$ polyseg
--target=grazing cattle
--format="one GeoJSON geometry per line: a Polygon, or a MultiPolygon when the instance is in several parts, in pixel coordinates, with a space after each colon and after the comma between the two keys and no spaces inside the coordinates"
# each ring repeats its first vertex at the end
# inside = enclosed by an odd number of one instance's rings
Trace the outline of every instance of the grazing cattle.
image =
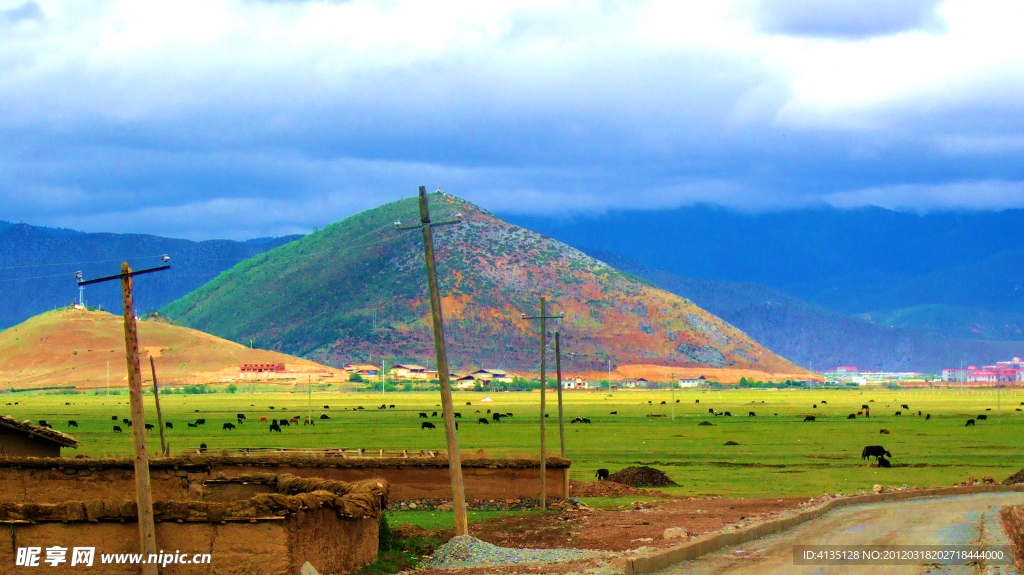
{"type": "Polygon", "coordinates": [[[892,457],[891,453],[886,450],[883,446],[877,445],[871,445],[863,448],[862,453],[862,459],[867,459],[870,457],[880,457],[885,456],[892,457]]]}
{"type": "Polygon", "coordinates": [[[491,412],[490,408],[489,410],[488,408],[486,411],[487,414],[490,414],[491,412]]]}
{"type": "Polygon", "coordinates": [[[610,474],[609,470],[604,468],[596,470],[596,476],[599,481],[607,480],[610,474]]]}
{"type": "Polygon", "coordinates": [[[281,429],[279,425],[275,424],[271,424],[268,429],[272,432],[276,431],[280,433],[281,429]]]}
{"type": "Polygon", "coordinates": [[[695,400],[695,403],[698,404],[699,404],[699,399],[695,400]]]}
{"type": "Polygon", "coordinates": [[[712,413],[711,414],[715,413],[714,409],[713,408],[709,408],[709,409],[708,413],[712,413]]]}
{"type": "Polygon", "coordinates": [[[76,420],[69,420],[67,424],[71,427],[78,427],[78,424],[76,420]]]}
{"type": "Polygon", "coordinates": [[[859,416],[864,415],[864,412],[863,411],[859,411],[855,414],[859,416]]]}
{"type": "Polygon", "coordinates": [[[115,426],[117,425],[113,426],[113,431],[116,432],[120,433],[122,432],[122,428],[119,426],[115,426]]]}
{"type": "Polygon", "coordinates": [[[273,410],[276,408],[273,406],[269,406],[270,411],[271,410],[273,410]]]}
{"type": "Polygon", "coordinates": [[[699,423],[698,426],[712,426],[715,425],[707,421],[703,421],[699,423]]]}
{"type": "Polygon", "coordinates": [[[455,429],[458,430],[459,428],[459,424],[458,422],[454,422],[455,426],[455,429]]]}
{"type": "Polygon", "coordinates": [[[201,418],[196,420],[196,424],[199,425],[204,425],[206,422],[205,418],[201,418]]]}
{"type": "Polygon", "coordinates": [[[748,417],[755,417],[756,415],[756,413],[752,411],[751,411],[749,412],[748,413],[748,417]]]}
{"type": "Polygon", "coordinates": [[[467,406],[471,406],[473,404],[469,401],[467,401],[466,404],[467,406]]]}
{"type": "Polygon", "coordinates": [[[364,410],[364,407],[362,406],[357,406],[356,410],[364,410]]]}
{"type": "Polygon", "coordinates": [[[848,415],[847,419],[856,419],[857,415],[853,413],[852,413],[848,415]]]}
{"type": "Polygon", "coordinates": [[[582,423],[582,422],[581,418],[577,417],[570,421],[570,424],[582,423]]]}
{"type": "Polygon", "coordinates": [[[966,426],[975,426],[975,420],[973,419],[968,419],[965,425],[966,426]]]}
{"type": "Polygon", "coordinates": [[[816,419],[814,415],[806,415],[803,421],[806,422],[814,422],[816,419]]]}
{"type": "Polygon", "coordinates": [[[297,416],[290,418],[290,422],[293,424],[298,424],[300,420],[301,419],[297,416]]]}
{"type": "Polygon", "coordinates": [[[165,422],[165,428],[168,429],[173,429],[173,423],[171,422],[165,422]]]}
{"type": "Polygon", "coordinates": [[[187,427],[192,428],[194,428],[198,426],[194,423],[187,423],[187,427]]]}
{"type": "Polygon", "coordinates": [[[909,410],[910,409],[908,405],[909,404],[901,404],[901,408],[909,410]]]}
{"type": "Polygon", "coordinates": [[[118,416],[114,415],[115,416],[111,416],[111,418],[113,421],[117,421],[118,420],[118,416]]]}
{"type": "Polygon", "coordinates": [[[238,419],[237,422],[240,425],[244,424],[245,419],[238,419]]]}
{"type": "Polygon", "coordinates": [[[288,420],[283,419],[278,421],[278,425],[282,426],[290,426],[290,424],[289,420],[288,420]]]}
{"type": "Polygon", "coordinates": [[[1017,411],[1019,412],[1023,410],[1020,408],[1016,408],[1016,412],[1017,411]]]}
{"type": "Polygon", "coordinates": [[[489,421],[485,418],[482,417],[478,419],[478,424],[489,424],[489,421]]]}
{"type": "Polygon", "coordinates": [[[319,419],[324,420],[329,420],[330,418],[329,416],[325,414],[321,414],[319,418],[319,419]]]}
{"type": "Polygon", "coordinates": [[[462,416],[461,412],[454,412],[453,415],[454,418],[462,418],[462,416]]]}
{"type": "Polygon", "coordinates": [[[261,416],[258,421],[258,423],[266,423],[268,420],[269,419],[265,416],[261,416]]]}
{"type": "Polygon", "coordinates": [[[978,420],[987,420],[987,415],[983,414],[976,416],[977,421],[978,420]]]}
{"type": "Polygon", "coordinates": [[[727,411],[722,414],[727,417],[731,417],[732,416],[731,412],[727,411]]]}
{"type": "Polygon", "coordinates": [[[224,423],[222,427],[222,430],[231,430],[235,429],[235,425],[231,423],[224,423]]]}
{"type": "Polygon", "coordinates": [[[419,412],[419,418],[423,418],[425,419],[428,417],[426,413],[424,412],[419,412]]]}
{"type": "Polygon", "coordinates": [[[429,422],[422,422],[421,425],[421,429],[435,429],[435,425],[433,423],[429,422]]]}
{"type": "Polygon", "coordinates": [[[389,404],[389,408],[391,409],[395,409],[396,406],[393,404],[389,404]]]}
{"type": "Polygon", "coordinates": [[[150,430],[154,429],[154,425],[153,424],[145,423],[144,426],[146,430],[150,430]]]}
{"type": "Polygon", "coordinates": [[[617,415],[617,411],[613,411],[609,413],[612,415],[617,415]]]}
{"type": "Polygon", "coordinates": [[[582,423],[586,424],[590,424],[591,422],[592,421],[588,418],[581,418],[582,423]]]}
{"type": "Polygon", "coordinates": [[[823,404],[827,404],[827,401],[823,400],[819,403],[823,404]]]}
{"type": "Polygon", "coordinates": [[[242,420],[246,419],[246,418],[245,414],[241,413],[237,413],[239,414],[236,414],[236,419],[242,420]]]}
{"type": "Polygon", "coordinates": [[[887,429],[881,429],[880,432],[880,434],[886,434],[886,435],[890,434],[890,431],[887,429]]]}
{"type": "Polygon", "coordinates": [[[42,420],[39,422],[39,426],[50,429],[52,429],[52,427],[49,423],[44,420],[42,420]]]}
{"type": "Polygon", "coordinates": [[[817,409],[818,405],[817,407],[817,404],[814,404],[813,403],[812,408],[817,409]]]}
{"type": "Polygon", "coordinates": [[[680,403],[680,400],[677,399],[675,402],[676,403],[680,403]]]}
{"type": "Polygon", "coordinates": [[[509,412],[504,414],[503,417],[513,417],[513,413],[509,412]]]}
{"type": "Polygon", "coordinates": [[[201,443],[199,447],[199,452],[202,453],[206,453],[208,450],[208,448],[206,444],[205,443],[201,443]]]}
{"type": "Polygon", "coordinates": [[[666,401],[661,401],[660,405],[661,404],[662,405],[666,405],[666,401]]]}
{"type": "Polygon", "coordinates": [[[652,400],[651,402],[649,399],[648,404],[652,404],[652,400]]]}
{"type": "Polygon", "coordinates": [[[901,416],[902,414],[902,412],[901,411],[897,411],[893,414],[896,416],[901,416]]]}
{"type": "Polygon", "coordinates": [[[993,409],[989,408],[986,408],[986,411],[990,411],[993,409]]]}
{"type": "Polygon", "coordinates": [[[863,403],[861,409],[867,410],[868,408],[869,410],[869,406],[863,403]]]}
{"type": "Polygon", "coordinates": [[[878,467],[881,468],[891,468],[891,465],[889,461],[883,457],[879,457],[877,461],[878,461],[878,467]]]}
{"type": "Polygon", "coordinates": [[[330,409],[330,406],[328,405],[324,405],[323,408],[326,409],[330,409]]]}
{"type": "Polygon", "coordinates": [[[721,415],[721,412],[713,412],[713,414],[717,417],[721,415]]]}
{"type": "Polygon", "coordinates": [[[382,405],[377,408],[377,409],[381,410],[385,410],[387,408],[386,405],[387,404],[382,404],[382,405]]]}
{"type": "Polygon", "coordinates": [[[930,414],[926,414],[925,420],[930,420],[931,416],[930,414]]]}
{"type": "Polygon", "coordinates": [[[122,423],[128,426],[131,426],[132,424],[130,419],[124,418],[122,419],[122,423]]]}
{"type": "Polygon", "coordinates": [[[498,413],[493,413],[492,416],[493,421],[498,422],[500,422],[502,415],[498,413]]]}

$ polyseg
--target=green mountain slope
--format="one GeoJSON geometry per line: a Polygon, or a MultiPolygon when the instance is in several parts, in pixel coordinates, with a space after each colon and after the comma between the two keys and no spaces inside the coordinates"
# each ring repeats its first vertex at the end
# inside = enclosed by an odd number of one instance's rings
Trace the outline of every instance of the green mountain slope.
{"type": "MultiPolygon", "coordinates": [[[[798,374],[802,370],[750,340],[745,334],[683,299],[620,272],[560,242],[507,223],[473,205],[446,194],[430,194],[432,217],[438,222],[461,210],[464,217],[460,224],[435,229],[435,242],[451,364],[456,369],[484,366],[512,369],[535,369],[538,359],[536,324],[520,319],[521,312],[536,314],[539,296],[548,295],[552,312],[566,312],[561,327],[564,351],[573,371],[603,371],[609,359],[615,364],[651,364],[742,368],[798,374]]],[[[184,325],[240,342],[253,338],[257,346],[277,350],[336,365],[351,361],[412,361],[434,364],[422,240],[419,231],[397,231],[394,220],[418,221],[417,199],[409,198],[369,210],[293,242],[244,261],[187,296],[167,306],[163,312],[184,325]]]]}

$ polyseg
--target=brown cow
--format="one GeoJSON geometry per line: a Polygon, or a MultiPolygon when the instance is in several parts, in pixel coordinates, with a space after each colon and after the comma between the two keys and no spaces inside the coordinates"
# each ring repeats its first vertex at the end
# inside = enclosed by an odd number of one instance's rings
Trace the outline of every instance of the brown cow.
{"type": "Polygon", "coordinates": [[[258,421],[260,423],[266,423],[268,419],[267,418],[266,416],[261,416],[258,421]]]}

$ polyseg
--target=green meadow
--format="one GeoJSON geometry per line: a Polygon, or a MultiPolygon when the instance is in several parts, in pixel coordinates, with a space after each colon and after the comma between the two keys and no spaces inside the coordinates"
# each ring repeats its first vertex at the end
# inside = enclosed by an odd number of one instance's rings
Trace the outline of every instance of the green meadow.
{"type": "MultiPolygon", "coordinates": [[[[873,485],[941,486],[990,475],[998,482],[1024,467],[1024,395],[1020,390],[955,391],[865,389],[861,390],[691,390],[671,391],[570,391],[565,393],[566,445],[573,479],[592,482],[597,468],[616,470],[632,465],[649,465],[665,471],[680,486],[664,490],[679,495],[740,497],[805,496],[872,489],[873,485]],[[878,469],[859,457],[865,445],[882,445],[892,453],[893,469],[878,469]],[[863,404],[871,405],[871,418],[846,419],[863,404]],[[983,413],[989,419],[965,428],[966,420],[983,413]],[[592,425],[567,423],[576,416],[591,418],[592,425]],[[732,412],[732,417],[709,415],[708,409],[732,412]],[[817,422],[803,422],[805,414],[815,414],[817,422]]],[[[256,419],[305,416],[310,400],[303,385],[292,392],[245,391],[196,395],[161,395],[163,418],[175,426],[166,432],[172,453],[182,453],[206,442],[212,452],[249,447],[445,450],[442,418],[430,417],[437,429],[421,430],[419,412],[440,412],[438,392],[403,392],[387,393],[314,391],[311,398],[314,419],[326,412],[331,420],[316,420],[316,426],[293,425],[273,434],[256,419]],[[221,429],[223,422],[235,423],[235,413],[245,413],[248,422],[229,432],[221,429]],[[190,429],[185,425],[201,416],[207,425],[190,429]],[[382,403],[397,405],[395,410],[377,410],[382,403]]],[[[65,450],[65,455],[122,456],[131,453],[130,428],[115,434],[111,417],[130,418],[127,392],[117,395],[4,393],[0,413],[35,421],[43,419],[81,440],[80,449],[65,450]],[[70,418],[80,423],[77,429],[66,426],[70,418]]],[[[537,457],[539,452],[539,392],[491,393],[492,403],[481,403],[485,393],[456,392],[455,407],[463,416],[458,434],[461,450],[503,457],[537,457]],[[501,423],[477,424],[487,409],[515,415],[501,423]]],[[[556,393],[548,392],[547,446],[551,455],[559,454],[556,393]]],[[[156,423],[153,397],[146,395],[147,422],[156,423]]],[[[148,431],[151,453],[159,451],[159,433],[148,431]]]]}

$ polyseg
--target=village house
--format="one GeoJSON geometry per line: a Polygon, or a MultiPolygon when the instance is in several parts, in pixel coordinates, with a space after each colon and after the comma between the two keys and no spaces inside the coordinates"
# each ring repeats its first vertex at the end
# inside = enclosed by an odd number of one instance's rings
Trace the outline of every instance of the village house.
{"type": "Polygon", "coordinates": [[[586,379],[581,377],[575,377],[573,378],[563,379],[562,384],[563,389],[588,389],[588,383],[586,379]]]}
{"type": "Polygon", "coordinates": [[[680,379],[678,382],[679,387],[684,388],[702,387],[706,385],[706,379],[704,376],[700,376],[696,378],[686,379],[680,379]]]}
{"type": "Polygon", "coordinates": [[[512,383],[513,379],[512,375],[503,370],[497,369],[480,369],[470,374],[483,381],[490,381],[504,383],[512,383]]]}
{"type": "Polygon", "coordinates": [[[285,371],[285,364],[282,362],[273,363],[270,362],[266,363],[243,363],[240,367],[241,374],[273,373],[280,373],[285,371]]]}
{"type": "Polygon", "coordinates": [[[361,376],[377,376],[380,372],[380,367],[375,365],[365,364],[346,364],[343,369],[350,374],[357,373],[361,376]]]}
{"type": "Polygon", "coordinates": [[[465,375],[458,376],[453,380],[453,384],[456,389],[463,390],[474,390],[478,384],[483,388],[487,388],[488,381],[479,380],[474,374],[463,374],[465,375]]]}
{"type": "Polygon", "coordinates": [[[641,378],[630,379],[622,380],[619,387],[631,389],[640,388],[650,388],[650,384],[654,383],[641,377],[641,378]]]}
{"type": "Polygon", "coordinates": [[[435,379],[439,376],[436,370],[428,370],[426,367],[414,364],[397,364],[391,370],[389,374],[398,379],[417,380],[430,380],[435,379]]]}
{"type": "Polygon", "coordinates": [[[9,416],[0,416],[0,457],[60,457],[60,448],[65,447],[76,448],[79,442],[74,438],[61,432],[45,427],[35,425],[27,421],[21,421],[9,416]]]}

